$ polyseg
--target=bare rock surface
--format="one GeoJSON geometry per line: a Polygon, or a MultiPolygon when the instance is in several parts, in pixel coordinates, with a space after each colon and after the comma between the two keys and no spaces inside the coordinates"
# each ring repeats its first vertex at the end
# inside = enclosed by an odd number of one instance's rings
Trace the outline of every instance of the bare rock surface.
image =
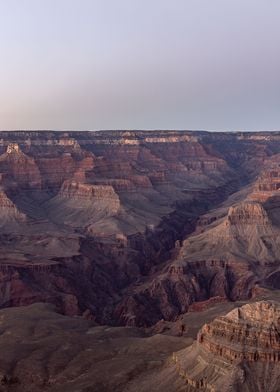
{"type": "Polygon", "coordinates": [[[123,392],[132,381],[158,371],[162,368],[174,349],[180,349],[190,342],[189,338],[181,338],[156,334],[152,335],[136,328],[100,326],[96,326],[94,322],[83,318],[73,318],[56,313],[53,306],[46,304],[35,304],[25,307],[0,310],[0,392],[37,392],[41,391],[60,392],[64,391],[73,392],[123,392]]]}
{"type": "Polygon", "coordinates": [[[193,345],[186,349],[174,354],[174,358],[179,374],[186,382],[188,391],[199,390],[222,391],[279,391],[280,375],[280,340],[279,336],[280,320],[280,309],[279,302],[262,301],[244,305],[240,308],[236,308],[226,315],[217,318],[209,324],[205,324],[198,333],[197,341],[193,345]]]}

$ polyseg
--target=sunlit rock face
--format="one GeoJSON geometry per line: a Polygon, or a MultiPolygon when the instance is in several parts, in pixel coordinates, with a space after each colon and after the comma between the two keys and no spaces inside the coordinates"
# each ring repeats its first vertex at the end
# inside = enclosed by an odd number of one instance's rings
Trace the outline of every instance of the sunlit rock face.
{"type": "Polygon", "coordinates": [[[204,389],[214,391],[266,391],[275,392],[279,391],[280,371],[280,339],[279,335],[280,325],[280,307],[279,303],[268,301],[263,301],[245,305],[232,311],[225,316],[218,317],[208,324],[204,325],[198,333],[197,340],[191,347],[173,355],[180,374],[186,381],[189,391],[204,389]]]}
{"type": "Polygon", "coordinates": [[[41,188],[41,176],[38,168],[35,162],[34,158],[30,157],[22,152],[18,143],[9,143],[7,147],[6,152],[0,155],[0,173],[2,173],[2,179],[10,183],[14,182],[14,185],[24,188],[41,188]]]}
{"type": "Polygon", "coordinates": [[[7,153],[9,154],[16,153],[14,154],[19,154],[20,152],[19,145],[16,143],[12,143],[8,145],[7,149],[7,153]]]}
{"type": "Polygon", "coordinates": [[[228,214],[228,223],[231,225],[264,225],[270,223],[266,212],[262,205],[258,203],[246,202],[248,203],[242,203],[236,206],[230,207],[228,214]]]}
{"type": "Polygon", "coordinates": [[[259,361],[270,362],[280,362],[280,339],[279,335],[280,321],[280,304],[271,302],[256,302],[256,303],[244,305],[243,307],[235,309],[226,315],[215,320],[210,324],[205,325],[200,332],[198,336],[198,342],[204,349],[215,354],[222,356],[225,360],[237,362],[244,360],[251,362],[259,361]]]}

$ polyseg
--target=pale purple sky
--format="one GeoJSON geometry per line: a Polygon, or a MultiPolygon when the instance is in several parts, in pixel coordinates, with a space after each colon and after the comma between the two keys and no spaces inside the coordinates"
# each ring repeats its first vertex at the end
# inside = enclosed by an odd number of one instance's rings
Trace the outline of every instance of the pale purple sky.
{"type": "Polygon", "coordinates": [[[0,129],[209,129],[213,130],[262,129],[280,129],[280,0],[0,0],[0,129]]]}

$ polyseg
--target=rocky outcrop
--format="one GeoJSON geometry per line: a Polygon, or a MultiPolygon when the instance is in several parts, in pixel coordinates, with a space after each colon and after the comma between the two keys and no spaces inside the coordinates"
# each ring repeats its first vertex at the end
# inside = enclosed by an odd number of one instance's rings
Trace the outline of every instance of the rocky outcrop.
{"type": "Polygon", "coordinates": [[[8,185],[10,185],[12,181],[13,183],[20,188],[29,188],[41,189],[41,177],[40,172],[36,163],[34,159],[30,157],[23,153],[17,143],[8,144],[6,152],[0,156],[0,172],[5,174],[3,178],[8,185]]]}
{"type": "Polygon", "coordinates": [[[255,187],[257,191],[264,192],[271,192],[278,191],[280,188],[280,172],[277,166],[274,168],[269,169],[271,170],[267,170],[263,171],[257,182],[255,187]]]}
{"type": "Polygon", "coordinates": [[[228,221],[227,225],[268,225],[269,221],[268,216],[265,210],[261,204],[254,202],[244,202],[229,208],[227,219],[228,221]]]}
{"type": "Polygon", "coordinates": [[[10,143],[7,147],[7,154],[18,154],[20,153],[20,149],[18,144],[16,143],[10,143]]]}
{"type": "Polygon", "coordinates": [[[210,324],[204,326],[198,335],[198,343],[207,351],[220,356],[227,361],[238,363],[243,360],[251,362],[263,361],[264,362],[280,362],[280,339],[279,335],[280,321],[280,308],[279,304],[271,302],[256,302],[258,303],[247,304],[240,308],[236,308],[224,317],[217,318],[210,324]]]}
{"type": "Polygon", "coordinates": [[[278,195],[280,187],[280,169],[279,171],[280,155],[276,154],[270,157],[264,161],[262,165],[262,169],[253,185],[253,190],[249,197],[250,199],[258,201],[264,203],[269,199],[278,195]]]}
{"type": "Polygon", "coordinates": [[[9,222],[14,221],[20,222],[24,222],[26,219],[26,215],[20,211],[12,201],[7,195],[3,189],[0,189],[0,220],[1,218],[0,226],[3,226],[2,227],[9,222]]]}
{"type": "Polygon", "coordinates": [[[189,390],[230,391],[250,391],[255,390],[278,391],[280,376],[279,366],[280,358],[280,340],[279,336],[280,322],[280,308],[278,303],[269,301],[260,301],[262,302],[251,303],[235,309],[225,316],[218,317],[212,322],[203,326],[197,336],[197,341],[190,348],[174,354],[173,358],[176,363],[180,376],[185,379],[189,390]]]}
{"type": "Polygon", "coordinates": [[[218,259],[209,259],[208,260],[192,262],[177,261],[172,263],[162,271],[155,276],[142,284],[137,284],[132,292],[130,288],[129,295],[125,296],[115,309],[115,315],[122,324],[146,326],[150,326],[162,319],[171,321],[175,321],[179,315],[194,309],[198,309],[204,304],[211,304],[212,299],[219,302],[244,298],[251,298],[254,294],[253,290],[258,281],[255,275],[247,265],[237,260],[225,261],[218,259]]]}
{"type": "Polygon", "coordinates": [[[45,203],[45,207],[53,221],[58,223],[61,222],[65,223],[71,227],[77,227],[84,232],[93,234],[94,233],[105,236],[109,234],[117,234],[113,224],[110,230],[110,217],[116,216],[121,209],[121,202],[119,196],[111,185],[95,185],[78,182],[74,180],[66,180],[63,183],[57,195],[45,203]],[[107,233],[100,229],[95,223],[100,222],[100,225],[109,225],[107,233]]]}
{"type": "Polygon", "coordinates": [[[58,194],[58,196],[65,198],[80,200],[100,200],[109,199],[112,204],[112,208],[117,210],[120,206],[120,201],[118,196],[115,192],[112,186],[104,185],[98,185],[84,184],[79,182],[73,181],[65,181],[62,186],[58,194]]]}
{"type": "Polygon", "coordinates": [[[277,259],[279,242],[279,229],[270,216],[265,206],[256,201],[247,201],[245,200],[229,208],[227,215],[219,219],[212,226],[211,222],[207,228],[204,228],[203,232],[199,232],[185,241],[179,255],[180,258],[191,260],[208,260],[211,254],[225,261],[237,260],[242,261],[246,264],[249,259],[256,265],[270,263],[277,259]]]}
{"type": "Polygon", "coordinates": [[[63,152],[57,156],[53,153],[54,154],[45,157],[44,154],[41,158],[40,153],[36,160],[42,176],[43,186],[45,189],[49,189],[53,191],[58,191],[64,181],[69,180],[75,179],[77,181],[84,182],[86,179],[87,172],[93,169],[94,165],[94,158],[91,156],[84,156],[87,154],[81,154],[79,151],[79,154],[73,156],[72,153],[67,152],[63,152]]]}

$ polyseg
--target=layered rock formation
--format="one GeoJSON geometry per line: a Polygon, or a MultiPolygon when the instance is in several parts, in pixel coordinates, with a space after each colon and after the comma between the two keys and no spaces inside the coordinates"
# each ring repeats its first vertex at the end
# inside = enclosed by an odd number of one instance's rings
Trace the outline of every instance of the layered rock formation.
{"type": "Polygon", "coordinates": [[[270,219],[266,210],[260,203],[251,201],[244,201],[229,208],[226,216],[218,219],[210,220],[204,231],[190,236],[175,252],[173,260],[142,283],[137,285],[133,292],[129,292],[116,308],[115,312],[122,322],[132,325],[150,325],[162,319],[175,320],[181,314],[187,311],[194,302],[206,301],[212,298],[220,298],[220,300],[234,300],[252,297],[260,285],[267,285],[277,287],[277,279],[279,267],[278,260],[280,241],[280,230],[270,219]]]}
{"type": "Polygon", "coordinates": [[[244,202],[234,206],[230,207],[228,213],[228,218],[227,216],[229,226],[246,225],[259,225],[263,226],[269,224],[269,220],[266,212],[262,205],[258,203],[244,202]]]}
{"type": "Polygon", "coordinates": [[[2,173],[2,180],[5,180],[10,186],[14,185],[15,187],[18,186],[21,188],[41,188],[41,178],[39,170],[34,159],[30,157],[23,153],[17,143],[8,144],[6,152],[0,156],[0,173],[2,173]]]}
{"type": "Polygon", "coordinates": [[[44,204],[47,211],[52,220],[58,223],[62,222],[72,227],[80,228],[84,232],[99,235],[106,235],[115,234],[115,228],[112,222],[112,217],[116,216],[121,209],[121,204],[119,196],[111,185],[95,185],[67,180],[63,183],[57,195],[44,204]],[[110,226],[113,226],[110,231],[110,226]]]}
{"type": "Polygon", "coordinates": [[[3,189],[0,189],[0,210],[1,224],[2,226],[7,222],[11,220],[14,221],[22,222],[26,219],[26,215],[20,212],[16,206],[12,201],[7,195],[3,189]]]}
{"type": "Polygon", "coordinates": [[[263,301],[245,305],[232,311],[225,316],[218,317],[212,322],[203,326],[198,334],[197,341],[190,347],[174,355],[174,359],[177,365],[180,376],[184,378],[188,386],[187,390],[230,391],[278,391],[280,379],[280,339],[279,335],[280,325],[280,308],[279,303],[268,301],[263,301]]]}
{"type": "Polygon", "coordinates": [[[117,203],[116,212],[120,204],[119,198],[112,186],[104,185],[95,185],[85,184],[74,181],[64,181],[60,190],[58,196],[62,198],[74,199],[84,201],[82,200],[87,200],[92,201],[96,199],[99,200],[109,199],[112,203],[112,207],[114,210],[114,203],[117,203]]]}

